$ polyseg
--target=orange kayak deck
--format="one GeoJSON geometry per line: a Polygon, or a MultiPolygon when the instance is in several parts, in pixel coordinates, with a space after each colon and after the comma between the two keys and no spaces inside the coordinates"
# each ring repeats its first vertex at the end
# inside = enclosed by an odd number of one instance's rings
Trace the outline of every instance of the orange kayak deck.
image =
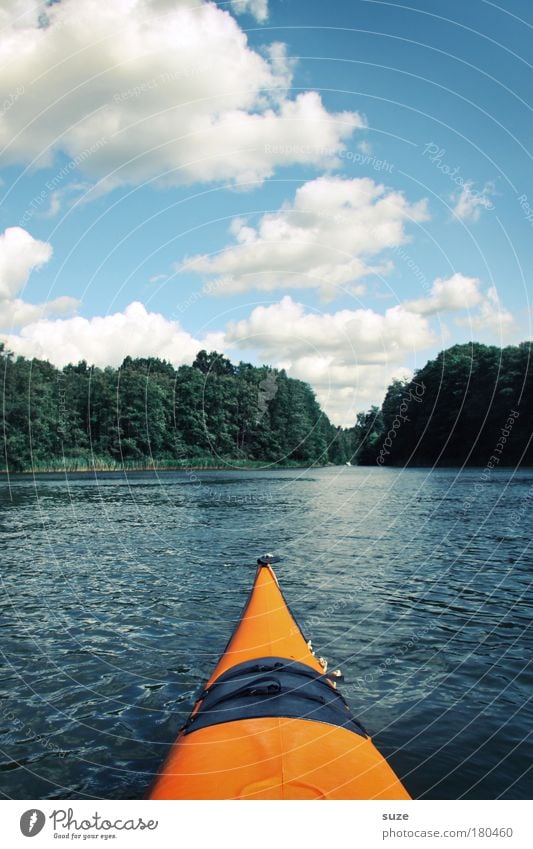
{"type": "Polygon", "coordinates": [[[323,664],[316,658],[289,609],[270,565],[259,565],[253,587],[238,625],[184,728],[180,733],[149,792],[148,799],[408,799],[409,795],[389,765],[363,730],[353,719],[333,680],[325,676],[323,664]],[[291,682],[284,698],[279,695],[280,683],[291,682]],[[270,705],[287,705],[288,709],[278,707],[269,715],[270,705]],[[213,696],[227,691],[225,699],[213,696]],[[244,705],[241,719],[238,705],[244,705]],[[269,695],[273,689],[278,699],[269,695]]]}
{"type": "Polygon", "coordinates": [[[240,620],[226,648],[209,681],[211,683],[228,669],[241,662],[262,657],[279,656],[304,663],[319,672],[323,672],[323,668],[312,652],[306,640],[291,613],[281,591],[275,574],[271,566],[258,567],[253,587],[240,620]]]}

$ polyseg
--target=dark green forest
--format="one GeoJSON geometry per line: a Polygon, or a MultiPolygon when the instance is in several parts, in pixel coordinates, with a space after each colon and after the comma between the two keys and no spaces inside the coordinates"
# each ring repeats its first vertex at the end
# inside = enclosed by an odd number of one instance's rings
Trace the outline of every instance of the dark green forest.
{"type": "Polygon", "coordinates": [[[215,467],[259,467],[269,464],[285,465],[368,464],[387,465],[532,465],[531,438],[533,415],[533,392],[530,343],[502,348],[474,343],[450,347],[417,371],[410,381],[392,381],[382,405],[359,414],[352,428],[335,427],[321,410],[310,386],[268,366],[257,367],[243,362],[236,365],[215,352],[200,351],[192,365],[175,368],[159,358],[126,358],[119,368],[98,368],[82,362],[59,369],[45,361],[13,356],[0,342],[0,371],[2,378],[2,433],[4,449],[0,470],[15,472],[32,470],[215,467]]]}
{"type": "Polygon", "coordinates": [[[514,466],[518,464],[531,465],[533,460],[531,440],[533,428],[533,372],[531,360],[531,343],[525,342],[519,345],[502,348],[475,343],[454,346],[442,352],[415,373],[412,380],[406,382],[394,381],[389,387],[381,408],[376,407],[358,416],[356,427],[357,456],[359,464],[430,466],[437,465],[514,466]]]}
{"type": "Polygon", "coordinates": [[[181,467],[192,465],[213,467],[226,464],[250,466],[267,464],[302,465],[341,463],[354,451],[349,444],[350,434],[332,425],[319,406],[309,385],[286,376],[285,372],[241,363],[237,367],[218,353],[201,351],[192,366],[175,367],[156,358],[125,359],[120,368],[95,368],[84,362],[58,369],[46,361],[13,356],[2,346],[0,350],[3,391],[2,429],[4,446],[3,469],[13,471],[55,469],[181,467]]]}

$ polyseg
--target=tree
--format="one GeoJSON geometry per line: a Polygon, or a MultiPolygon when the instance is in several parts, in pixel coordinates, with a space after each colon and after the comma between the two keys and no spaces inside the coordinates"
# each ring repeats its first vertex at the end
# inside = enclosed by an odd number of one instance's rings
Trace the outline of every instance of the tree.
{"type": "Polygon", "coordinates": [[[4,467],[12,471],[61,466],[63,462],[110,464],[125,461],[141,466],[157,461],[200,460],[209,457],[257,460],[262,462],[312,464],[354,462],[400,464],[487,464],[503,429],[506,433],[500,464],[532,463],[533,374],[530,342],[501,349],[476,343],[450,347],[417,371],[411,381],[392,381],[381,406],[359,413],[353,428],[334,427],[321,409],[309,384],[288,377],[285,371],[241,362],[236,367],[216,352],[200,351],[193,365],[176,368],[160,358],[125,358],[120,368],[96,368],[82,361],[59,370],[46,361],[15,356],[0,343],[2,386],[1,408],[4,467]],[[511,415],[512,425],[504,426],[511,415]]]}
{"type": "Polygon", "coordinates": [[[193,363],[193,367],[205,374],[212,373],[218,375],[234,375],[234,368],[230,361],[218,353],[213,351],[208,354],[205,350],[201,350],[197,355],[193,363]]]}
{"type": "MultiPolygon", "coordinates": [[[[530,343],[502,348],[471,343],[464,345],[457,345],[445,350],[415,373],[414,378],[406,383],[393,382],[388,390],[382,406],[383,432],[379,446],[383,446],[403,398],[408,402],[405,414],[384,458],[386,463],[421,465],[485,465],[491,457],[502,430],[509,430],[499,463],[510,465],[519,462],[531,463],[531,420],[533,412],[533,393],[530,343]],[[514,410],[511,428],[504,427],[514,410]]],[[[373,461],[364,451],[360,456],[361,462],[373,461]]]]}

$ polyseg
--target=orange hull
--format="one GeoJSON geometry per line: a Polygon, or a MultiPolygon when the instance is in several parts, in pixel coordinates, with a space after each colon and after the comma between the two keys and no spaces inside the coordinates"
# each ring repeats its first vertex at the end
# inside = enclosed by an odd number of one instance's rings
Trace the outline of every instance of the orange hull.
{"type": "Polygon", "coordinates": [[[325,675],[323,666],[314,655],[289,610],[270,565],[259,565],[254,585],[240,621],[194,710],[170,751],[148,795],[152,799],[407,799],[410,795],[364,731],[353,719],[333,680],[325,675]]]}

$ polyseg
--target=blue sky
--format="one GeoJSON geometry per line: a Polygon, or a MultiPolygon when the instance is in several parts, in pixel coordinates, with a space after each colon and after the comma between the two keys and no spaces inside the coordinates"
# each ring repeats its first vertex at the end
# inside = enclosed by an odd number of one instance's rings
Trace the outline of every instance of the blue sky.
{"type": "Polygon", "coordinates": [[[201,347],[215,348],[232,357],[286,367],[290,375],[309,381],[334,422],[350,425],[358,411],[380,402],[391,378],[407,374],[444,347],[473,339],[500,346],[531,338],[529,293],[533,246],[533,187],[531,183],[531,46],[533,15],[527,0],[425,2],[245,0],[217,4],[187,0],[65,0],[53,3],[7,0],[1,8],[0,147],[2,154],[0,225],[0,336],[16,353],[47,358],[60,365],[83,358],[101,365],[118,365],[126,354],[163,356],[177,365],[190,361],[201,347]]]}

